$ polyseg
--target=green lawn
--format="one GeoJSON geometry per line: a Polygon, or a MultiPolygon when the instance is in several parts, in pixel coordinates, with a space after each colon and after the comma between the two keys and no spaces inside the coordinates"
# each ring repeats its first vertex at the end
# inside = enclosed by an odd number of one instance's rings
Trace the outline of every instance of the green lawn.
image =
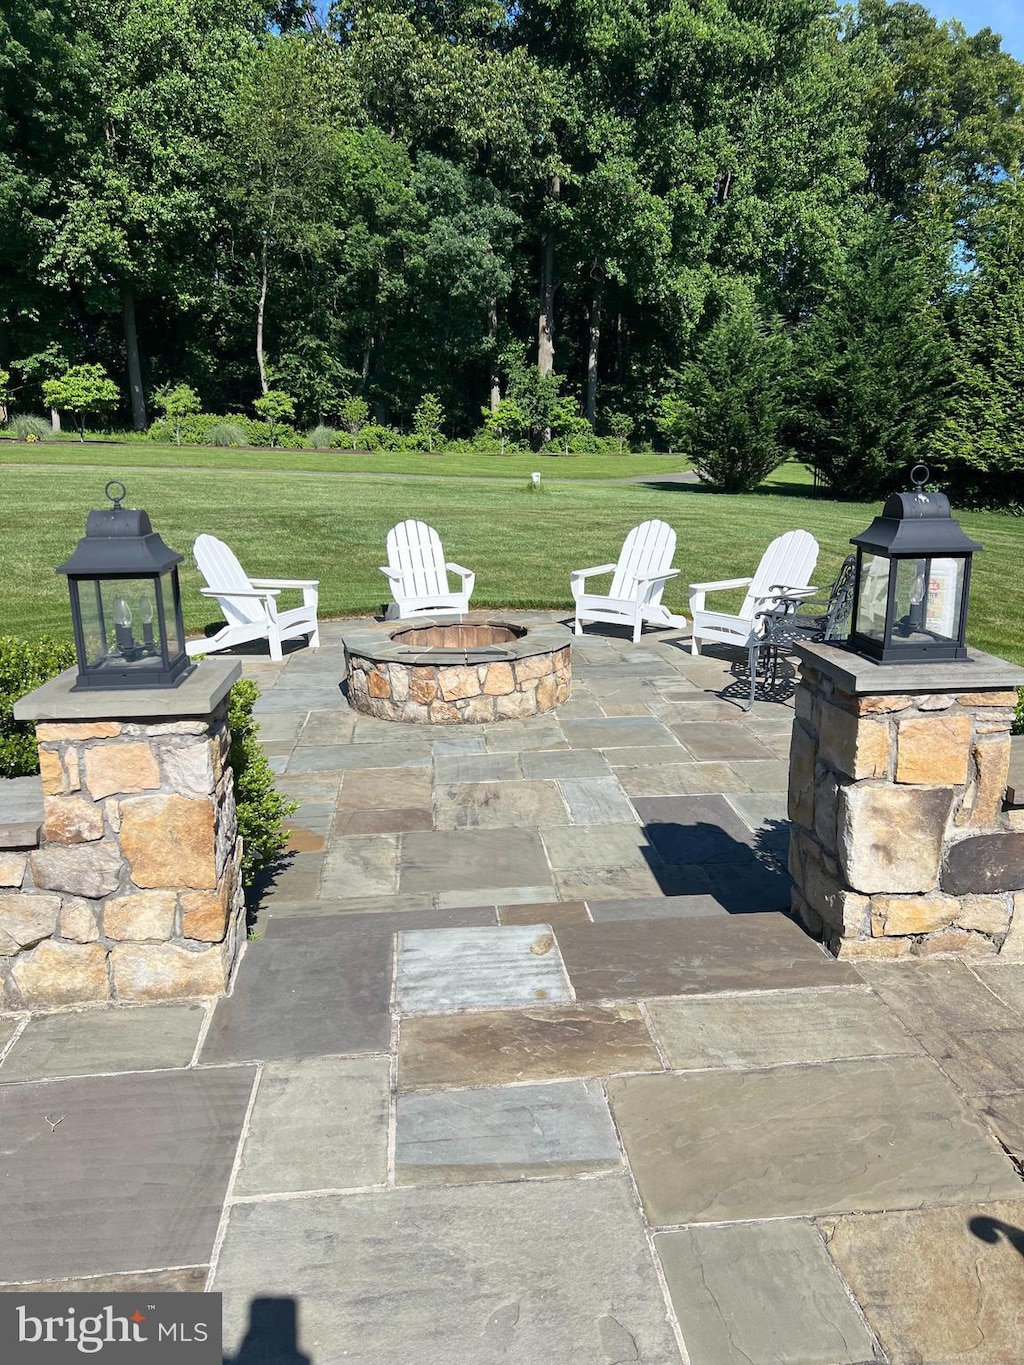
{"type": "Polygon", "coordinates": [[[661,454],[632,455],[598,454],[566,457],[531,453],[505,456],[482,454],[430,454],[419,452],[367,452],[214,448],[207,446],[182,446],[146,441],[88,440],[84,443],[64,439],[33,445],[0,439],[0,464],[92,466],[105,469],[114,464],[123,471],[130,468],[286,471],[298,474],[321,473],[367,473],[527,480],[532,472],[539,470],[545,479],[607,479],[680,472],[690,467],[685,456],[661,454]]]}
{"type": "MultiPolygon", "coordinates": [[[[42,463],[33,468],[8,466],[0,470],[0,632],[32,636],[43,632],[70,636],[66,584],[53,572],[83,533],[87,510],[103,505],[104,480],[124,475],[131,505],[145,507],[167,543],[187,555],[195,535],[207,530],[229,541],[253,576],[318,576],[323,616],[374,612],[387,596],[380,572],[387,529],[403,517],[418,516],[438,527],[450,557],[477,570],[476,606],[570,607],[569,570],[613,560],[629,527],[646,518],[662,517],[677,529],[680,577],[665,596],[670,607],[685,610],[687,581],[749,574],[767,542],[786,528],[807,527],[823,547],[815,581],[828,583],[848,548],[849,537],[867,526],[878,505],[837,504],[814,496],[798,481],[743,497],[715,495],[691,486],[662,489],[641,485],[585,482],[549,483],[539,495],[528,493],[520,480],[468,479],[379,480],[369,476],[334,479],[262,471],[130,469],[119,459],[94,470],[42,463]]],[[[1024,664],[1024,576],[1019,573],[1023,529],[1019,520],[994,514],[964,514],[961,524],[986,547],[976,560],[969,635],[973,644],[1024,664]]],[[[182,572],[187,624],[197,632],[211,617],[195,569],[186,563],[182,572]]]]}

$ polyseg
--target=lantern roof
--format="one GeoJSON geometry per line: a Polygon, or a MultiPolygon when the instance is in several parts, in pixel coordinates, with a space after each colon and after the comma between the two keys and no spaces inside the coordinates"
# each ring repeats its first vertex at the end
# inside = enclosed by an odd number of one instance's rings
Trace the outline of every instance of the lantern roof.
{"type": "Polygon", "coordinates": [[[892,494],[884,504],[882,512],[865,531],[851,538],[850,542],[864,550],[891,556],[903,555],[934,558],[952,555],[963,555],[982,550],[982,546],[967,536],[951,514],[948,499],[940,492],[926,492],[924,488],[929,472],[925,466],[919,464],[912,472],[914,491],[892,494]]]}
{"type": "Polygon", "coordinates": [[[163,573],[183,560],[183,556],[169,548],[158,533],[154,532],[147,512],[142,509],[129,509],[121,507],[121,500],[125,495],[124,485],[114,481],[106,485],[106,492],[114,504],[111,508],[91,511],[88,515],[86,533],[69,559],[59,566],[56,571],[71,576],[128,576],[163,573]],[[121,489],[119,497],[110,491],[116,488],[121,489]]]}

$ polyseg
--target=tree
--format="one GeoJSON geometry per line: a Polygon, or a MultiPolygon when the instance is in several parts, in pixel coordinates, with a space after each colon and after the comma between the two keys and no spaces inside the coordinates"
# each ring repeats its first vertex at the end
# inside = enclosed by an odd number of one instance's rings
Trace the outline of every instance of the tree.
{"type": "Polygon", "coordinates": [[[117,408],[120,401],[120,393],[116,383],[105,374],[103,367],[97,364],[85,364],[68,369],[62,377],[45,381],[42,386],[44,400],[49,406],[71,413],[79,427],[80,439],[84,443],[85,418],[87,414],[99,415],[117,408]]]}
{"type": "Polygon", "coordinates": [[[506,444],[518,444],[529,432],[529,421],[519,404],[513,399],[506,397],[501,400],[495,409],[485,408],[481,410],[484,421],[484,430],[499,443],[501,456],[505,456],[506,444]]]}
{"type": "Polygon", "coordinates": [[[186,384],[179,384],[174,386],[166,385],[155,391],[153,396],[154,404],[167,420],[173,424],[176,444],[181,445],[181,422],[186,417],[199,414],[202,408],[199,396],[193,388],[186,384]]]}
{"type": "Polygon", "coordinates": [[[954,305],[954,382],[947,418],[937,432],[931,455],[958,502],[1024,510],[1024,182],[1015,179],[1001,185],[995,202],[979,221],[972,265],[954,305]]]}
{"type": "Polygon", "coordinates": [[[295,418],[295,401],[286,393],[280,390],[268,389],[262,396],[253,401],[253,408],[259,418],[268,424],[270,431],[270,443],[272,448],[277,445],[277,424],[295,418]]]}
{"type": "Polygon", "coordinates": [[[442,430],[445,419],[444,409],[436,394],[426,392],[421,399],[413,415],[414,431],[427,442],[427,449],[431,453],[442,438],[442,430]]]}
{"type": "Polygon", "coordinates": [[[695,469],[703,481],[724,492],[750,491],[787,457],[780,442],[789,342],[777,328],[766,325],[752,301],[741,298],[725,308],[707,327],[693,358],[679,374],[676,392],[662,403],[663,417],[675,439],[685,444],[695,469]]]}
{"type": "Polygon", "coordinates": [[[553,440],[559,444],[564,455],[568,455],[573,444],[589,440],[593,446],[592,428],[586,418],[580,416],[576,401],[568,396],[561,396],[555,400],[550,411],[550,425],[553,440]]]}
{"type": "Polygon", "coordinates": [[[7,421],[8,417],[8,406],[11,400],[10,379],[10,372],[0,367],[0,421],[7,421]]]}
{"type": "Polygon", "coordinates": [[[350,435],[351,439],[351,449],[355,450],[357,437],[363,426],[368,422],[370,413],[368,404],[362,398],[350,397],[338,402],[336,409],[341,424],[350,435]]]}
{"type": "Polygon", "coordinates": [[[791,439],[798,452],[823,475],[835,496],[868,499],[905,485],[908,470],[922,457],[942,419],[948,400],[951,354],[940,303],[945,295],[948,247],[890,222],[879,212],[867,221],[831,291],[796,342],[791,439]]]}
{"type": "Polygon", "coordinates": [[[608,420],[608,428],[611,435],[618,440],[619,454],[623,455],[625,442],[633,432],[634,428],[633,420],[627,413],[617,412],[610,414],[608,420]]]}

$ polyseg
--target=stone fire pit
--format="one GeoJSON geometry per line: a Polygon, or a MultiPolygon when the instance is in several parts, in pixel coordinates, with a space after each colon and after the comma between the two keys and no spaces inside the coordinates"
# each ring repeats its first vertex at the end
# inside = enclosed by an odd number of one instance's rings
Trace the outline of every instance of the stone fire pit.
{"type": "Polygon", "coordinates": [[[357,710],[381,719],[428,724],[482,723],[526,717],[554,709],[569,698],[571,686],[571,646],[563,628],[552,626],[528,626],[466,616],[426,618],[369,625],[345,635],[349,703],[357,710]]]}

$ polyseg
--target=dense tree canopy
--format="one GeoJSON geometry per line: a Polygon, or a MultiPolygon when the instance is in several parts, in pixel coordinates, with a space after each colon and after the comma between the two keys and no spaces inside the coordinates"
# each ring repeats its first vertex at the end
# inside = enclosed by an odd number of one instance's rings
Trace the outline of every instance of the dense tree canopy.
{"type": "Polygon", "coordinates": [[[907,0],[667,0],[341,0],[328,8],[294,0],[8,0],[0,20],[0,354],[16,409],[39,407],[45,384],[76,364],[100,364],[119,384],[123,421],[143,428],[154,414],[153,393],[190,385],[207,413],[251,414],[253,401],[278,390],[293,399],[298,424],[334,423],[351,435],[353,403],[371,424],[424,429],[425,394],[449,438],[486,430],[569,449],[628,421],[636,439],[697,442],[722,486],[747,483],[793,450],[844,491],[865,493],[901,481],[907,460],[932,453],[948,478],[977,500],[990,468],[1019,489],[1024,463],[1019,432],[1024,71],[987,29],[974,36],[907,0]]]}

